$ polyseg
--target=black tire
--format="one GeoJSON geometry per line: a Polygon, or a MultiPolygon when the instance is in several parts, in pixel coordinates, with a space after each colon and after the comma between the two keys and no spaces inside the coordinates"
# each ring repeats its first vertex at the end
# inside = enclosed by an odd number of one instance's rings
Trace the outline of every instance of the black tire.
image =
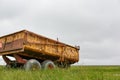
{"type": "Polygon", "coordinates": [[[5,67],[9,69],[10,67],[11,69],[11,65],[7,64],[6,65],[5,67]]]}
{"type": "Polygon", "coordinates": [[[31,59],[27,61],[24,65],[24,69],[28,71],[31,70],[37,70],[41,69],[41,64],[39,63],[40,62],[34,59],[31,59]]]}
{"type": "Polygon", "coordinates": [[[70,64],[66,63],[63,62],[62,64],[62,62],[58,64],[58,67],[61,68],[69,68],[70,66],[70,64]]]}
{"type": "Polygon", "coordinates": [[[42,62],[42,68],[45,69],[54,69],[55,67],[54,61],[53,63],[51,60],[46,60],[42,62]]]}
{"type": "Polygon", "coordinates": [[[17,68],[17,62],[15,61],[10,61],[8,65],[7,63],[6,66],[8,68],[17,68]]]}

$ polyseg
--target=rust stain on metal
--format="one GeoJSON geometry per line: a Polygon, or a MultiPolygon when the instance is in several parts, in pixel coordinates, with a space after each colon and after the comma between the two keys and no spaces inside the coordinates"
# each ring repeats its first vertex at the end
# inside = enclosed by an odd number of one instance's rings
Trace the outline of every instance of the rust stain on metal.
{"type": "Polygon", "coordinates": [[[3,52],[15,50],[23,48],[23,39],[20,39],[10,42],[3,43],[3,46],[5,46],[0,48],[0,52],[3,52]]]}
{"type": "Polygon", "coordinates": [[[2,42],[0,42],[0,50],[2,47],[2,42]]]}

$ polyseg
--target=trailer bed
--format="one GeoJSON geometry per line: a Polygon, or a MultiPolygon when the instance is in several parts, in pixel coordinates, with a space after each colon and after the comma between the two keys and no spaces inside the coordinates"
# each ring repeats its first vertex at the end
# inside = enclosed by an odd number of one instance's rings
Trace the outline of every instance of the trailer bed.
{"type": "Polygon", "coordinates": [[[78,62],[79,58],[79,49],[78,47],[74,47],[70,45],[60,42],[59,41],[48,38],[34,33],[26,30],[21,30],[23,31],[15,32],[15,33],[0,37],[0,55],[7,55],[12,56],[12,54],[17,54],[22,57],[26,59],[34,58],[40,60],[44,60],[49,59],[53,61],[58,61],[62,62],[67,61],[71,64],[77,62],[78,62]]]}

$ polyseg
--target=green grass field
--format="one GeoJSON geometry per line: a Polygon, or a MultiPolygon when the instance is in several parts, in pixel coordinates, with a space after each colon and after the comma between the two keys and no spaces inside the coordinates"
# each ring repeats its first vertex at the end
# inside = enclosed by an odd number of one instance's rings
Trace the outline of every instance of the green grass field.
{"type": "Polygon", "coordinates": [[[4,67],[1,66],[0,69],[0,80],[120,80],[120,66],[72,66],[71,68],[67,69],[62,69],[46,70],[30,71],[25,71],[22,69],[8,69],[4,67]]]}

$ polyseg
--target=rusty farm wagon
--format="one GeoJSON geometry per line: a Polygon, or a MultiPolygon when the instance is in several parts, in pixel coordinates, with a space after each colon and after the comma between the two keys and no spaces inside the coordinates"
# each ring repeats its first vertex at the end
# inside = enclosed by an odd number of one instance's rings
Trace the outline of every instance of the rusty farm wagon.
{"type": "Polygon", "coordinates": [[[60,42],[57,40],[50,39],[48,38],[34,33],[26,30],[22,30],[22,31],[17,32],[7,35],[0,37],[0,57],[1,55],[3,59],[6,63],[6,66],[9,67],[24,67],[24,69],[28,70],[35,69],[39,69],[41,68],[46,69],[50,69],[56,67],[54,66],[60,67],[64,67],[62,68],[69,67],[71,63],[72,64],[76,62],[78,62],[79,58],[79,47],[74,47],[70,45],[60,42]],[[15,58],[15,60],[12,60],[8,57],[10,56],[15,58]]]}

